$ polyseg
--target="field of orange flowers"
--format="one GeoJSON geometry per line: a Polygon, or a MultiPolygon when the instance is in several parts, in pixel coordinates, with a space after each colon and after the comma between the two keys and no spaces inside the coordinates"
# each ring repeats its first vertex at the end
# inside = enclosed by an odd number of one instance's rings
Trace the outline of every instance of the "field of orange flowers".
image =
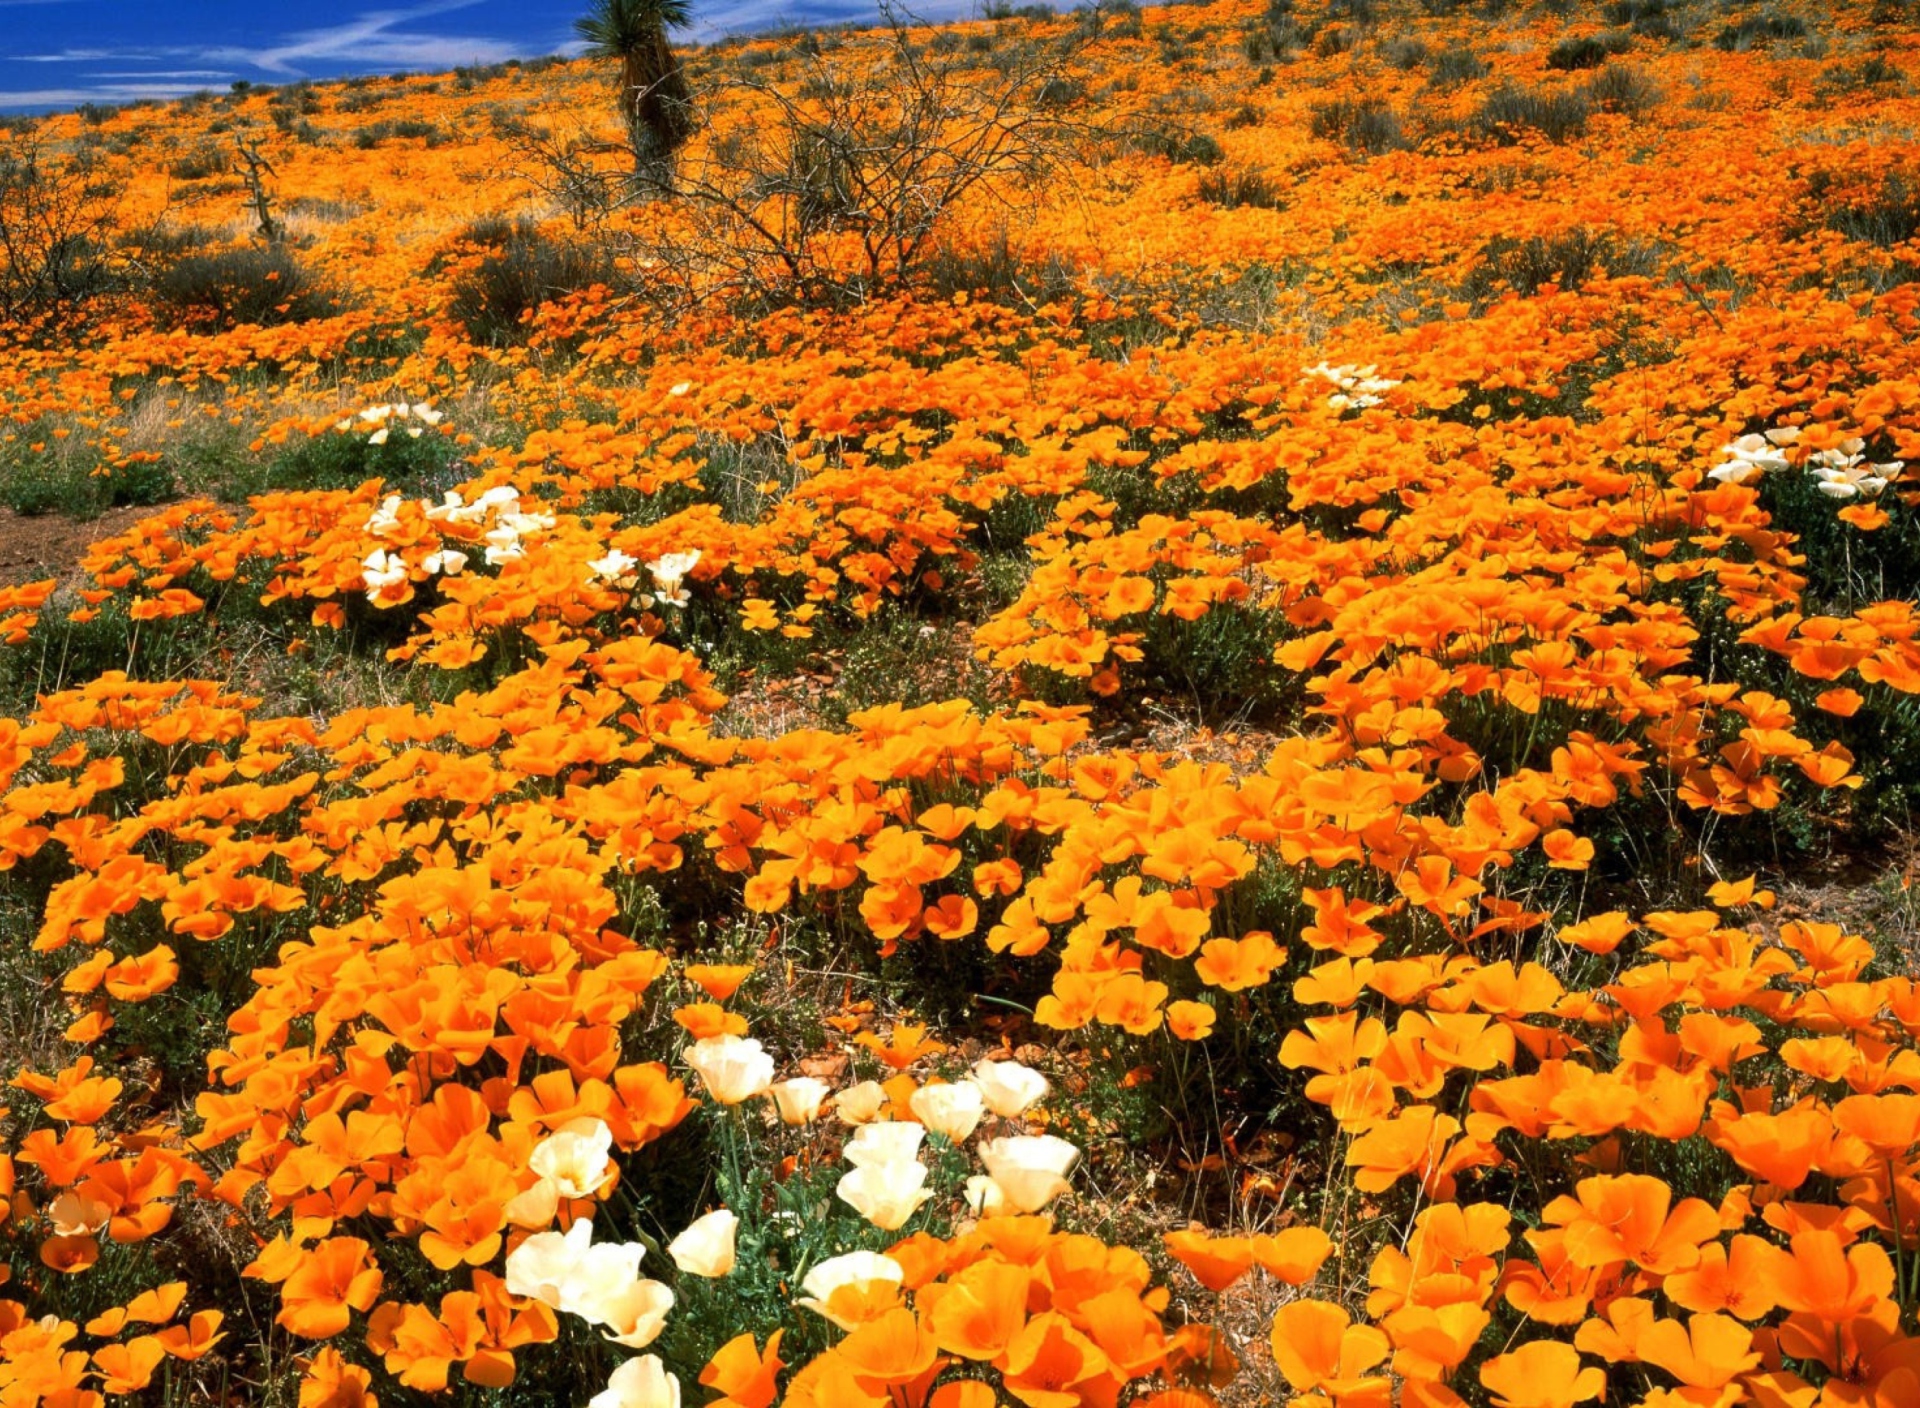
{"type": "MultiPolygon", "coordinates": [[[[699,217],[668,199],[593,211],[556,197],[555,133],[618,141],[604,70],[573,62],[245,93],[15,124],[0,141],[109,176],[128,279],[14,336],[0,365],[0,497],[24,513],[149,505],[60,573],[0,589],[0,1408],[146,1404],[1197,1408],[1217,1404],[1912,1408],[1920,1399],[1920,925],[1903,872],[1920,772],[1920,23],[1906,6],[1222,4],[979,20],[909,39],[981,74],[1072,38],[1056,92],[1097,134],[1032,187],[972,190],[912,278],[839,300],[650,297],[649,240],[699,217]],[[252,257],[253,194],[223,155],[236,135],[264,158],[291,263],[267,270],[259,317],[133,279],[160,249],[252,257]],[[513,247],[599,259],[500,330],[470,311],[513,247]]],[[[740,41],[688,54],[710,149],[754,128],[753,87],[888,61],[884,34],[740,41]]]]}

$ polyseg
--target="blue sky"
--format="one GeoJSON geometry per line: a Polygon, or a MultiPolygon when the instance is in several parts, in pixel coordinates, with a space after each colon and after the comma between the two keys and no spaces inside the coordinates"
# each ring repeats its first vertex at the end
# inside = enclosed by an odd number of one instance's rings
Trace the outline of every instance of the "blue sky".
{"type": "MultiPolygon", "coordinates": [[[[336,0],[0,0],[0,110],[67,108],[86,102],[122,102],[144,97],[169,98],[202,89],[224,89],[237,80],[271,83],[407,70],[427,71],[572,51],[572,20],[587,7],[588,0],[381,0],[368,4],[336,0]]],[[[693,0],[697,27],[681,37],[699,40],[764,29],[789,21],[821,23],[874,18],[875,0],[693,0]]],[[[976,0],[921,0],[912,9],[930,20],[976,13],[976,0]]]]}

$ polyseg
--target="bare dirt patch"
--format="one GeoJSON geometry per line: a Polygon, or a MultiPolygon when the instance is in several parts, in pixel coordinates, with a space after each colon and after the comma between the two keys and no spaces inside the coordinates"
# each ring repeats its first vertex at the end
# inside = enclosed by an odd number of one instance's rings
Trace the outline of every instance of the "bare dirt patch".
{"type": "Polygon", "coordinates": [[[52,577],[66,579],[74,573],[81,557],[93,543],[118,533],[158,510],[149,506],[126,506],[106,511],[97,518],[81,522],[57,515],[24,517],[0,507],[0,587],[52,577]]]}

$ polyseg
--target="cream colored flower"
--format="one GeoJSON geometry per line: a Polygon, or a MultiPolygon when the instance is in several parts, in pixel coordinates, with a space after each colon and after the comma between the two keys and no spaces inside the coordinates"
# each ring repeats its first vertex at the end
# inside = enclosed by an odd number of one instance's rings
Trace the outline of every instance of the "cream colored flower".
{"type": "Polygon", "coordinates": [[[861,1125],[845,1147],[843,1153],[847,1163],[860,1167],[907,1162],[916,1159],[926,1132],[924,1125],[908,1121],[884,1121],[861,1125]]]}
{"type": "Polygon", "coordinates": [[[525,1228],[546,1227],[551,1223],[558,1209],[559,1192],[551,1181],[542,1177],[506,1203],[503,1208],[503,1214],[513,1225],[525,1228]]]}
{"type": "Polygon", "coordinates": [[[47,1217],[55,1235],[62,1237],[75,1237],[96,1234],[106,1227],[111,1220],[112,1210],[107,1204],[74,1191],[67,1191],[56,1197],[47,1210],[47,1217]]]}
{"type": "Polygon", "coordinates": [[[369,599],[377,602],[383,589],[408,581],[409,570],[403,558],[384,549],[377,549],[363,561],[363,578],[369,599]]]}
{"type": "Polygon", "coordinates": [[[638,563],[638,559],[611,547],[604,557],[587,561],[586,566],[594,579],[616,582],[631,576],[632,570],[638,563]]]}
{"type": "Polygon", "coordinates": [[[1005,1195],[995,1181],[986,1174],[970,1175],[965,1182],[964,1197],[970,1209],[978,1216],[992,1216],[1006,1212],[1008,1204],[1005,1195]]]}
{"type": "Polygon", "coordinates": [[[910,1109],[926,1128],[957,1144],[971,1137],[986,1112],[986,1106],[981,1088],[969,1080],[955,1083],[922,1086],[909,1100],[910,1109]]]}
{"type": "Polygon", "coordinates": [[[609,1379],[607,1388],[590,1399],[588,1408],[681,1408],[681,1390],[679,1381],[665,1370],[663,1363],[657,1356],[648,1355],[628,1360],[615,1369],[609,1379]]]}
{"type": "Polygon", "coordinates": [[[646,563],[661,604],[685,608],[690,602],[690,597],[682,585],[684,579],[700,559],[701,553],[698,549],[668,554],[646,563]]]}
{"type": "Polygon", "coordinates": [[[831,1311],[829,1305],[836,1293],[849,1288],[874,1289],[887,1282],[896,1288],[904,1283],[905,1269],[890,1257],[867,1251],[858,1251],[824,1261],[812,1268],[803,1280],[801,1288],[805,1295],[795,1303],[821,1315],[843,1330],[852,1331],[857,1323],[831,1311]]]}
{"type": "Polygon", "coordinates": [[[928,1169],[916,1160],[897,1160],[855,1167],[840,1179],[836,1190],[840,1198],[851,1205],[866,1219],[882,1231],[897,1231],[932,1195],[925,1187],[928,1169]]]}
{"type": "Polygon", "coordinates": [[[842,1120],[849,1124],[863,1125],[875,1119],[890,1102],[887,1092],[878,1082],[869,1080],[855,1084],[836,1096],[835,1107],[842,1120]]]}
{"type": "Polygon", "coordinates": [[[977,1149],[989,1175],[1000,1188],[1007,1201],[1017,1212],[1033,1214],[1069,1188],[1066,1176],[1081,1153],[1073,1144],[1051,1135],[1007,1137],[983,1142],[977,1149]]]}
{"type": "Polygon", "coordinates": [[[591,1244],[592,1220],[582,1217],[564,1234],[553,1232],[540,1233],[525,1239],[506,1259],[506,1288],[510,1294],[532,1297],[557,1310],[562,1309],[570,1286],[591,1244]]]}
{"type": "Polygon", "coordinates": [[[722,1208],[698,1218],[668,1245],[667,1252],[682,1273],[709,1278],[720,1278],[729,1274],[735,1265],[738,1217],[730,1210],[722,1208]]]}
{"type": "Polygon", "coordinates": [[[611,1181],[617,1170],[610,1157],[613,1137],[609,1126],[597,1117],[583,1117],[566,1122],[536,1146],[529,1159],[529,1168],[553,1183],[558,1194],[567,1198],[596,1197],[611,1181]]]}
{"type": "Polygon", "coordinates": [[[604,1328],[603,1334],[606,1339],[630,1348],[643,1348],[653,1342],[662,1332],[675,1299],[672,1290],[661,1282],[635,1276],[605,1285],[596,1285],[574,1302],[573,1312],[604,1328]]]}
{"type": "Polygon", "coordinates": [[[774,1083],[769,1090],[782,1121],[790,1125],[803,1125],[812,1123],[818,1116],[830,1088],[826,1082],[815,1078],[802,1076],[774,1083]]]}
{"type": "Polygon", "coordinates": [[[647,1355],[627,1361],[614,1370],[609,1379],[607,1388],[589,1400],[588,1408],[680,1408],[681,1392],[678,1380],[667,1372],[658,1356],[647,1355]]]}
{"type": "Polygon", "coordinates": [[[1001,1118],[1017,1118],[1033,1105],[1046,1096],[1050,1088],[1045,1076],[1017,1061],[1001,1062],[983,1058],[973,1066],[972,1079],[979,1087],[988,1109],[1001,1118]]]}
{"type": "Polygon", "coordinates": [[[711,1096],[721,1104],[731,1106],[768,1091],[772,1083],[774,1063],[758,1040],[727,1034],[698,1041],[686,1054],[685,1061],[701,1078],[711,1096]]]}

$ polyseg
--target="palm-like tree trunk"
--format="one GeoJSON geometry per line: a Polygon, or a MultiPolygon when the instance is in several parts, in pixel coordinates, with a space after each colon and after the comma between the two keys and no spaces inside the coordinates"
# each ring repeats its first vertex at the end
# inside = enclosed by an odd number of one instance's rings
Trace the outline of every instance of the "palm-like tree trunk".
{"type": "Polygon", "coordinates": [[[589,41],[589,54],[620,60],[620,105],[629,129],[636,178],[648,185],[662,189],[671,187],[673,154],[691,137],[694,129],[691,94],[685,75],[667,37],[667,28],[688,23],[687,0],[597,0],[592,11],[575,25],[578,32],[589,41]]]}

